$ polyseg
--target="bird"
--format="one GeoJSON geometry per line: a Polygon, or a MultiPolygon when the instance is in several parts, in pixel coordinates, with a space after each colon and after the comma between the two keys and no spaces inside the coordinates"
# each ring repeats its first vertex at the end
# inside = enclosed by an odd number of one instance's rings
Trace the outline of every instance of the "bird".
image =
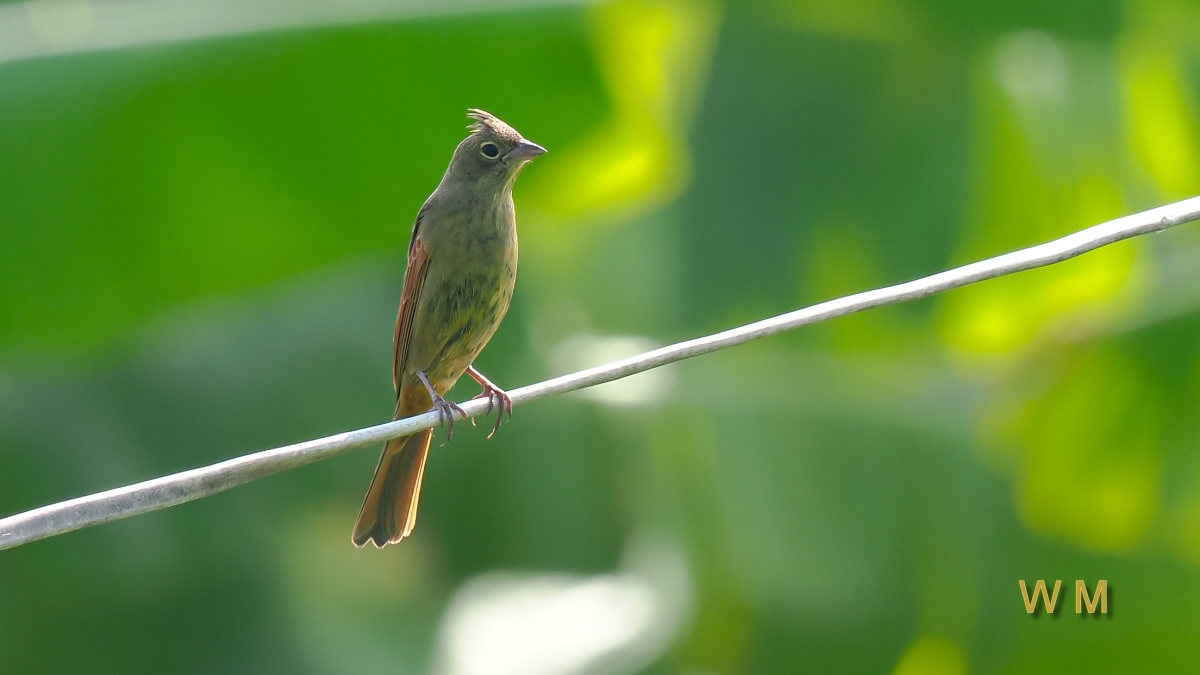
{"type": "MultiPolygon", "coordinates": [[[[542,146],[527,140],[510,125],[485,110],[469,109],[470,133],[456,148],[442,180],[418,212],[412,232],[393,343],[393,381],[397,397],[394,420],[436,409],[450,439],[455,415],[466,417],[461,407],[443,398],[465,372],[484,389],[476,398],[488,398],[488,412],[498,408],[493,435],[512,408],[511,397],[472,366],[475,359],[492,337],[509,308],[516,281],[518,251],[513,186],[524,165],[547,152],[542,146]]],[[[354,528],[352,540],[359,549],[370,543],[379,548],[396,543],[413,533],[425,465],[434,431],[430,429],[389,441],[384,448],[354,528]]]]}

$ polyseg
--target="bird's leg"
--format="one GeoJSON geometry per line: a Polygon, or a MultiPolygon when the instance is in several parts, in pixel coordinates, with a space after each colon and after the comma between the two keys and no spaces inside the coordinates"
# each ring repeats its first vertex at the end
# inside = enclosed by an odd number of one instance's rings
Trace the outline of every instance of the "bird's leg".
{"type": "Polygon", "coordinates": [[[467,416],[464,410],[456,404],[445,400],[436,390],[433,386],[426,373],[418,370],[417,375],[427,390],[433,402],[433,407],[437,412],[442,424],[447,427],[447,441],[452,437],[454,417],[456,411],[464,420],[467,416]]]}
{"type": "Polygon", "coordinates": [[[511,421],[513,403],[508,394],[489,380],[472,365],[468,367],[466,372],[485,390],[475,398],[488,398],[488,406],[486,414],[491,412],[494,406],[500,409],[494,426],[488,438],[492,437],[501,426],[506,410],[511,421]]]}

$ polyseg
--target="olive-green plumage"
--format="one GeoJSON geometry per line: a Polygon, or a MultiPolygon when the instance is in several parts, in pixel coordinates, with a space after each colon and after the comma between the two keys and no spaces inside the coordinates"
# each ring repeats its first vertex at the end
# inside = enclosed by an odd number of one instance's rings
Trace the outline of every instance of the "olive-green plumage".
{"type": "MultiPolygon", "coordinates": [[[[508,308],[515,284],[517,265],[517,239],[512,186],[523,165],[546,151],[523,138],[517,131],[489,113],[471,109],[472,133],[460,143],[440,184],[420,209],[414,226],[394,342],[394,381],[397,391],[396,420],[435,408],[451,423],[455,406],[440,399],[469,368],[496,330],[508,308]]],[[[353,533],[353,542],[360,547],[372,541],[378,548],[409,536],[415,524],[420,487],[432,430],[388,442],[385,448],[353,533]]],[[[502,417],[507,396],[472,368],[469,373],[485,387],[484,396],[499,402],[502,417]]]]}

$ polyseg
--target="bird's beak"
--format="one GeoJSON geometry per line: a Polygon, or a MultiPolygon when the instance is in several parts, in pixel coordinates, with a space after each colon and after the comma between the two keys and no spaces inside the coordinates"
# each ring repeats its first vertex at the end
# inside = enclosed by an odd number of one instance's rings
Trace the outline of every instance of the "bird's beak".
{"type": "Polygon", "coordinates": [[[514,148],[505,155],[505,160],[510,162],[517,161],[523,162],[531,160],[546,153],[546,149],[539,145],[530,141],[523,139],[520,144],[514,148]]]}

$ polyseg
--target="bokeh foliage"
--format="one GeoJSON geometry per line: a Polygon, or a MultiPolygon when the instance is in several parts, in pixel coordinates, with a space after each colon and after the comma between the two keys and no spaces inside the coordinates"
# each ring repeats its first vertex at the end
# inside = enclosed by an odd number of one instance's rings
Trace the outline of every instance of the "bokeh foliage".
{"type": "MultiPolygon", "coordinates": [[[[390,338],[411,220],[464,130],[466,107],[491,109],[552,151],[525,171],[517,188],[523,266],[513,311],[478,365],[497,382],[517,386],[601,359],[605,336],[639,336],[620,345],[661,344],[1028,245],[1200,190],[1200,3],[1163,0],[967,3],[944,0],[775,1],[622,0],[305,29],[0,63],[0,512],[7,513],[273,446],[379,422],[391,412],[390,338]]],[[[467,429],[432,454],[416,537],[384,552],[353,550],[348,533],[376,457],[365,450],[191,504],[0,553],[0,672],[424,673],[447,600],[464,581],[494,569],[602,574],[618,568],[629,542],[649,532],[681,548],[692,579],[691,620],[647,673],[1053,673],[1183,669],[1200,656],[1193,634],[1200,618],[1200,230],[1191,225],[1045,269],[816,327],[679,365],[639,394],[564,397],[524,407],[494,440],[467,429]],[[1058,617],[1028,617],[1017,579],[1063,579],[1058,617]],[[1110,617],[1084,619],[1072,613],[1075,578],[1111,586],[1110,617]]]]}

